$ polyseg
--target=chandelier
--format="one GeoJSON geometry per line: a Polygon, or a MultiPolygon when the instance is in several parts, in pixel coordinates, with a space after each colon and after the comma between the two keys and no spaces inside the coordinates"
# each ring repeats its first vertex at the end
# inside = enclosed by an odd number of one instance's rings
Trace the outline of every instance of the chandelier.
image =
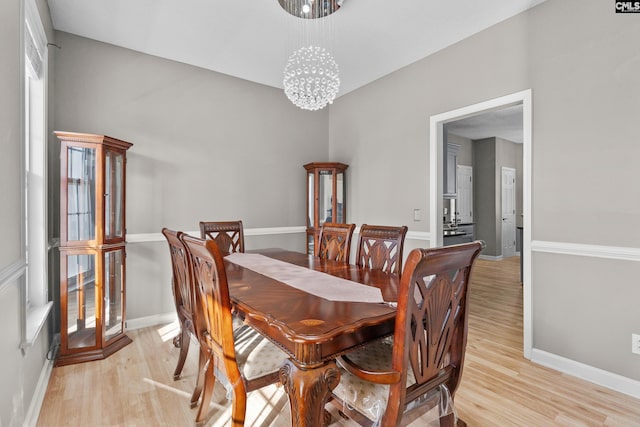
{"type": "Polygon", "coordinates": [[[340,84],[338,65],[328,51],[324,48],[313,46],[301,47],[290,56],[284,70],[284,78],[283,82],[285,94],[294,104],[300,108],[313,111],[324,108],[327,103],[331,104],[335,98],[340,84]]]}
{"type": "MultiPolygon", "coordinates": [[[[283,86],[285,94],[292,103],[302,109],[314,111],[324,108],[327,104],[331,104],[335,98],[340,86],[339,71],[338,65],[328,50],[303,37],[302,42],[303,46],[293,52],[289,57],[284,70],[283,86]]],[[[292,15],[305,20],[323,18],[331,14],[340,8],[342,1],[334,0],[278,0],[282,8],[292,15]]],[[[307,35],[307,31],[302,30],[303,35],[307,35]]],[[[320,29],[325,29],[323,24],[320,29]]]]}

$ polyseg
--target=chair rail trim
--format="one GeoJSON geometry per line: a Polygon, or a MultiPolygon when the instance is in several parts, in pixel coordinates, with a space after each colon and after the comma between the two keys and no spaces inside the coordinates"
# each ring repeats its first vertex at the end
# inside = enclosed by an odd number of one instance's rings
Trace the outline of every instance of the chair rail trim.
{"type": "Polygon", "coordinates": [[[640,248],[597,245],[544,241],[535,240],[531,242],[531,251],[536,252],[560,254],[611,259],[640,262],[640,248]]]}
{"type": "MultiPolygon", "coordinates": [[[[293,226],[291,227],[280,227],[258,228],[244,228],[244,236],[275,235],[291,234],[304,233],[307,229],[303,226],[293,226]]],[[[126,234],[126,241],[129,243],[139,243],[163,241],[166,240],[161,232],[156,233],[146,233],[126,234]]],[[[185,231],[185,233],[195,236],[200,236],[200,230],[192,230],[190,231],[185,231]]]]}

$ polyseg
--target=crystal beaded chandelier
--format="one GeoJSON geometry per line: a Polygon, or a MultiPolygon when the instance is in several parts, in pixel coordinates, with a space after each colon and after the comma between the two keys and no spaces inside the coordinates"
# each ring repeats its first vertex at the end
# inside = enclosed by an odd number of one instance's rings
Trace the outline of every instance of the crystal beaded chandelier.
{"type": "Polygon", "coordinates": [[[313,111],[324,108],[327,103],[331,104],[335,98],[340,84],[338,65],[328,51],[324,48],[313,46],[301,47],[290,56],[284,70],[284,90],[286,95],[294,104],[300,108],[313,111]]]}
{"type": "MultiPolygon", "coordinates": [[[[332,103],[338,92],[340,84],[338,65],[330,53],[326,48],[316,45],[307,40],[303,40],[303,46],[295,51],[290,56],[285,67],[283,83],[285,94],[292,103],[302,109],[314,111],[324,108],[328,104],[332,103]]],[[[335,0],[278,0],[282,8],[293,16],[304,19],[311,19],[324,18],[339,9],[342,2],[335,0]]]]}

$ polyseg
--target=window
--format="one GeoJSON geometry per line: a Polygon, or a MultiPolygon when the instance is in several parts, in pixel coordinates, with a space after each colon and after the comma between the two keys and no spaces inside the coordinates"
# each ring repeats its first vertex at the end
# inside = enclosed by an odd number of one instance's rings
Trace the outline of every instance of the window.
{"type": "Polygon", "coordinates": [[[25,327],[23,333],[23,348],[33,342],[45,321],[52,304],[49,300],[47,277],[48,244],[47,209],[47,163],[46,136],[47,131],[46,110],[46,72],[47,64],[46,37],[34,1],[28,0],[25,4],[24,49],[24,143],[23,147],[24,165],[23,189],[24,195],[24,242],[26,265],[23,296],[25,317],[25,327]]]}

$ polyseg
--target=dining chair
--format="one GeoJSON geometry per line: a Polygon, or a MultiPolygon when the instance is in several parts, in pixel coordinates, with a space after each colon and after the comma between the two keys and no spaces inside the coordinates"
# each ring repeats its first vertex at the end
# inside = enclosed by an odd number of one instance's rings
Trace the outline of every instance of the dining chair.
{"type": "Polygon", "coordinates": [[[246,412],[247,393],[279,381],[279,370],[287,356],[282,350],[247,325],[234,330],[231,309],[231,303],[225,267],[222,254],[215,241],[196,238],[185,234],[181,236],[189,256],[195,287],[196,334],[200,341],[201,352],[204,356],[201,361],[199,373],[204,379],[204,388],[195,421],[197,426],[203,426],[206,421],[216,379],[220,380],[232,397],[232,426],[243,426],[246,412]]]}
{"type": "Polygon", "coordinates": [[[407,226],[383,226],[363,224],[360,228],[359,241],[356,256],[356,264],[361,267],[367,267],[384,271],[391,274],[395,274],[399,276],[402,270],[403,252],[404,241],[408,229],[407,226]]]}
{"type": "Polygon", "coordinates": [[[349,262],[351,239],[355,228],[355,224],[347,224],[327,223],[325,222],[321,228],[319,236],[319,243],[315,255],[323,259],[339,261],[345,263],[349,262]]]}
{"type": "MultiPolygon", "coordinates": [[[[187,250],[182,240],[183,232],[163,228],[162,232],[165,236],[169,245],[173,272],[172,279],[172,288],[176,310],[180,326],[180,332],[173,340],[174,346],[180,349],[178,360],[173,376],[174,381],[179,379],[185,363],[192,338],[200,345],[200,341],[197,335],[195,315],[197,315],[196,311],[195,288],[193,284],[193,276],[187,250]]],[[[193,393],[189,402],[192,408],[196,407],[202,391],[204,379],[202,375],[197,375],[193,393]]],[[[200,350],[199,355],[199,366],[201,371],[205,361],[205,354],[200,350]]],[[[242,324],[242,319],[237,322],[242,324]]]]}
{"type": "MultiPolygon", "coordinates": [[[[453,410],[453,399],[462,375],[467,337],[468,319],[468,302],[467,293],[472,267],[484,244],[481,240],[465,244],[427,249],[414,249],[409,255],[399,284],[396,321],[393,336],[378,340],[345,355],[337,361],[341,370],[341,380],[332,393],[332,404],[336,406],[345,414],[361,425],[379,425],[386,427],[399,425],[404,414],[413,419],[422,411],[439,405],[440,426],[453,426],[456,422],[453,410]]],[[[458,420],[458,426],[466,425],[462,420],[458,420]]]]}
{"type": "Polygon", "coordinates": [[[180,332],[173,340],[174,346],[180,349],[180,352],[177,365],[174,371],[173,378],[175,380],[179,379],[188,353],[191,336],[195,337],[194,323],[193,318],[194,297],[191,287],[191,274],[189,270],[188,257],[183,243],[180,239],[182,232],[163,228],[162,233],[165,237],[168,243],[170,252],[172,269],[172,288],[177,315],[180,326],[180,332]]]}
{"type": "Polygon", "coordinates": [[[210,222],[201,221],[199,224],[201,236],[202,239],[210,239],[215,240],[220,250],[223,254],[225,256],[231,253],[239,252],[243,253],[245,251],[244,244],[244,234],[242,220],[236,221],[208,221],[210,222]]]}

